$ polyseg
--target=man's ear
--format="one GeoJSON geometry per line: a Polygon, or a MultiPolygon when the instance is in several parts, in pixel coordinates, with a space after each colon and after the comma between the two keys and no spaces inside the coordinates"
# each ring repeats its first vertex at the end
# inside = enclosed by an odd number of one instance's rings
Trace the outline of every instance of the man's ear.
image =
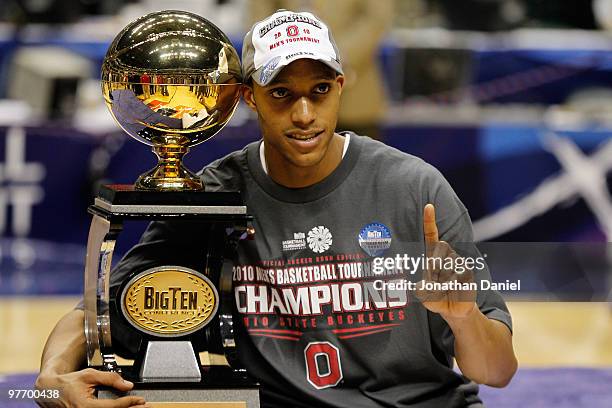
{"type": "Polygon", "coordinates": [[[241,89],[241,92],[243,99],[248,106],[254,111],[256,111],[256,104],[254,98],[254,96],[253,87],[248,85],[244,84],[241,89]]]}
{"type": "Polygon", "coordinates": [[[336,81],[339,87],[339,95],[343,94],[342,93],[343,86],[345,81],[345,77],[342,75],[337,75],[336,77],[336,81]]]}

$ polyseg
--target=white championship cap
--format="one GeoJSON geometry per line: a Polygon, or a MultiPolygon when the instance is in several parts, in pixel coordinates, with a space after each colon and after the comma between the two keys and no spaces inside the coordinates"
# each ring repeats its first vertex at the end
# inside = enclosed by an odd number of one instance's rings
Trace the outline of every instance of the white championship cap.
{"type": "Polygon", "coordinates": [[[260,85],[267,86],[283,68],[295,60],[305,58],[321,61],[339,73],[343,74],[339,53],[336,45],[326,24],[309,12],[294,12],[286,10],[279,10],[267,18],[254,24],[251,29],[244,37],[242,52],[242,73],[245,81],[250,77],[260,85]]]}

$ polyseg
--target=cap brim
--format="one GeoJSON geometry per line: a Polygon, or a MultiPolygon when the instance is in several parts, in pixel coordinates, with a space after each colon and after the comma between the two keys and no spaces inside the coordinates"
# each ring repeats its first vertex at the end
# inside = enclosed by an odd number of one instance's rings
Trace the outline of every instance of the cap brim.
{"type": "Polygon", "coordinates": [[[254,71],[251,77],[259,86],[266,86],[271,83],[276,76],[288,65],[293,62],[300,59],[309,59],[319,61],[330,67],[339,74],[343,75],[342,65],[337,61],[333,59],[329,60],[322,58],[318,58],[314,56],[308,56],[300,55],[295,58],[286,60],[285,62],[278,65],[272,70],[265,71],[267,64],[254,71]],[[261,74],[266,71],[265,75],[261,74]]]}

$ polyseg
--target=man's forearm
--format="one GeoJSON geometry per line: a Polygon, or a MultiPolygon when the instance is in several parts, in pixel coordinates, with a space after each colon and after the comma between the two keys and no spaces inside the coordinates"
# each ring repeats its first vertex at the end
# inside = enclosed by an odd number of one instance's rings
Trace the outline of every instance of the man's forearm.
{"type": "Polygon", "coordinates": [[[84,332],[84,313],[79,310],[74,310],[63,317],[54,328],[45,346],[41,363],[41,371],[35,383],[37,389],[59,389],[59,398],[36,401],[40,406],[46,408],[104,406],[110,408],[120,408],[133,407],[144,408],[145,401],[142,397],[129,395],[113,400],[108,400],[98,403],[96,399],[96,387],[101,386],[116,388],[119,392],[126,392],[133,388],[133,384],[122,379],[118,373],[100,371],[90,368],[81,370],[86,360],[86,344],[84,332]]]}
{"type": "Polygon", "coordinates": [[[473,311],[466,317],[461,319],[445,318],[454,334],[455,338],[455,357],[458,365],[464,375],[476,382],[498,387],[503,387],[509,383],[517,368],[517,361],[513,350],[511,333],[506,325],[498,321],[489,319],[475,306],[473,311]]]}
{"type": "Polygon", "coordinates": [[[41,363],[41,374],[49,373],[52,374],[63,374],[79,370],[84,364],[86,357],[86,344],[84,332],[84,312],[80,310],[73,310],[64,316],[57,324],[50,335],[44,348],[41,363]]]}

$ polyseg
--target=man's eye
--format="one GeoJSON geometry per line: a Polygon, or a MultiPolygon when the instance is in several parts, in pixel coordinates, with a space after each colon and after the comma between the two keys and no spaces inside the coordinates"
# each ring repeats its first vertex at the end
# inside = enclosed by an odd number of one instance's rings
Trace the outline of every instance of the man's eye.
{"type": "Polygon", "coordinates": [[[323,94],[329,92],[331,88],[330,84],[324,83],[316,86],[315,91],[317,93],[323,94]]]}
{"type": "Polygon", "coordinates": [[[288,93],[287,89],[283,88],[277,88],[273,90],[269,93],[275,98],[284,98],[288,93]]]}

